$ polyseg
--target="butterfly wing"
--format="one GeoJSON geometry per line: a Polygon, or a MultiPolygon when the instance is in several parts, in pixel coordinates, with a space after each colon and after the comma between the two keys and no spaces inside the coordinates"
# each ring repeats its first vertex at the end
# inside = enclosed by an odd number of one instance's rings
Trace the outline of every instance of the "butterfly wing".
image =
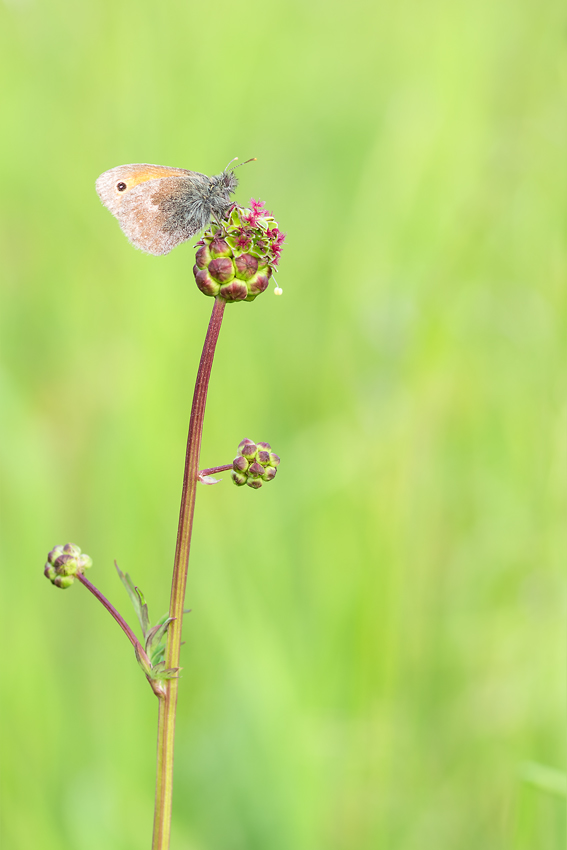
{"type": "Polygon", "coordinates": [[[156,255],[166,254],[179,244],[194,235],[204,225],[192,213],[196,200],[202,197],[209,184],[209,178],[205,175],[183,169],[147,164],[130,164],[116,167],[102,174],[96,182],[96,190],[102,202],[117,219],[123,231],[132,244],[144,251],[156,255]]]}

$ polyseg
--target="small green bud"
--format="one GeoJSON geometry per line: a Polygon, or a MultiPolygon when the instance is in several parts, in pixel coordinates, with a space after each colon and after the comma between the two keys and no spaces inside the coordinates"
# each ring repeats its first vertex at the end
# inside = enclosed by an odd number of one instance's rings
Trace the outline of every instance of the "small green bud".
{"type": "Polygon", "coordinates": [[[250,280],[258,271],[258,259],[247,253],[236,257],[235,261],[236,273],[237,278],[246,281],[250,280]]]}
{"type": "Polygon", "coordinates": [[[272,451],[269,443],[262,442],[255,444],[251,439],[245,439],[238,445],[237,456],[233,462],[232,479],[237,486],[247,485],[253,489],[259,489],[263,483],[271,480],[275,477],[280,460],[272,451]]]}
{"type": "Polygon", "coordinates": [[[208,245],[202,245],[196,253],[196,264],[199,269],[205,269],[212,258],[208,245]]]}
{"type": "Polygon", "coordinates": [[[219,294],[221,296],[228,301],[240,301],[245,300],[248,294],[248,290],[245,283],[234,278],[231,282],[220,287],[219,294]]]}
{"type": "Polygon", "coordinates": [[[249,477],[246,483],[250,488],[254,489],[258,489],[262,487],[262,481],[258,478],[249,477]]]}
{"type": "Polygon", "coordinates": [[[250,440],[245,440],[241,442],[238,448],[238,453],[248,460],[252,460],[255,459],[257,448],[256,444],[250,440]]]}
{"type": "Polygon", "coordinates": [[[49,552],[44,570],[44,574],[54,585],[63,589],[68,587],[73,583],[75,576],[82,573],[92,566],[92,560],[87,554],[82,554],[80,548],[73,544],[70,543],[57,546],[49,552]]]}
{"type": "Polygon", "coordinates": [[[209,247],[210,253],[212,258],[231,257],[232,255],[231,249],[227,242],[220,238],[215,237],[212,241],[209,247]]]}
{"type": "MultiPolygon", "coordinates": [[[[259,273],[248,281],[248,288],[251,296],[256,297],[267,289],[269,283],[270,275],[259,273]]],[[[253,298],[251,297],[247,300],[253,300],[253,298]]]]}
{"type": "Polygon", "coordinates": [[[195,264],[193,271],[194,271],[196,281],[199,288],[204,294],[213,296],[217,295],[220,289],[220,285],[209,276],[207,269],[198,269],[195,264]]]}
{"type": "Polygon", "coordinates": [[[233,482],[238,486],[241,486],[247,483],[247,475],[238,472],[234,470],[231,472],[233,482]]]}
{"type": "Polygon", "coordinates": [[[224,284],[232,280],[235,275],[235,268],[231,259],[227,257],[220,257],[211,261],[208,266],[208,271],[210,276],[219,283],[224,284]]]}
{"type": "Polygon", "coordinates": [[[244,456],[239,455],[234,459],[233,463],[233,467],[234,471],[241,473],[248,471],[249,464],[248,460],[244,456]]]}

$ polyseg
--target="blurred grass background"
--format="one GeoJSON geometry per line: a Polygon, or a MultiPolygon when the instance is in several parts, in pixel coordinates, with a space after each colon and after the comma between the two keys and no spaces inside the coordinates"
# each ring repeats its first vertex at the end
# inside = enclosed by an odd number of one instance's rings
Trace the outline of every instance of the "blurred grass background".
{"type": "Polygon", "coordinates": [[[128,645],[106,613],[78,586],[60,593],[41,577],[46,553],[55,544],[73,540],[95,559],[90,578],[131,618],[113,559],[143,588],[155,617],[167,609],[191,392],[210,307],[193,285],[191,242],[158,259],[134,251],[93,192],[97,174],[123,162],[153,162],[218,173],[233,156],[259,158],[240,170],[239,201],[260,196],[275,212],[288,236],[278,279],[285,295],[228,307],[211,384],[201,465],[229,462],[241,437],[269,440],[283,460],[277,482],[257,492],[224,484],[200,490],[188,593],[177,747],[173,850],[487,850],[506,848],[552,850],[565,846],[564,799],[521,780],[524,761],[565,770],[564,589],[567,442],[565,253],[567,16],[561,2],[362,2],[215,3],[6,0],[0,8],[2,256],[0,403],[2,407],[1,619],[5,643],[1,691],[2,846],[9,850],[137,850],[151,845],[156,704],[128,645]]]}

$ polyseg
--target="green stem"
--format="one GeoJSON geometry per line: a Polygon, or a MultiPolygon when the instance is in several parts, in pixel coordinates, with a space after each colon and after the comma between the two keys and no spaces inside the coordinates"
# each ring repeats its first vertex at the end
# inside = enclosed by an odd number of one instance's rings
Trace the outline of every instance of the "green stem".
{"type": "MultiPolygon", "coordinates": [[[[166,668],[179,668],[184,603],[195,501],[199,472],[199,459],[208,386],[213,360],[226,302],[216,297],[205,340],[197,376],[190,419],[176,548],[173,573],[169,616],[174,618],[168,629],[166,668]]],[[[178,689],[178,679],[172,679],[167,682],[165,698],[159,700],[156,790],[152,850],[168,850],[170,844],[175,721],[178,689]]]]}

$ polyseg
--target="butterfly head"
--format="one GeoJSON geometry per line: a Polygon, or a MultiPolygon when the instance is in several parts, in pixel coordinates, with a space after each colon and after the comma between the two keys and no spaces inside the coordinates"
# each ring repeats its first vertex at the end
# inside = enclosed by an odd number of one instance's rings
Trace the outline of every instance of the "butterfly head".
{"type": "Polygon", "coordinates": [[[238,180],[233,170],[226,170],[211,178],[210,179],[209,193],[212,194],[222,193],[228,201],[229,195],[234,193],[238,185],[238,180]]]}

